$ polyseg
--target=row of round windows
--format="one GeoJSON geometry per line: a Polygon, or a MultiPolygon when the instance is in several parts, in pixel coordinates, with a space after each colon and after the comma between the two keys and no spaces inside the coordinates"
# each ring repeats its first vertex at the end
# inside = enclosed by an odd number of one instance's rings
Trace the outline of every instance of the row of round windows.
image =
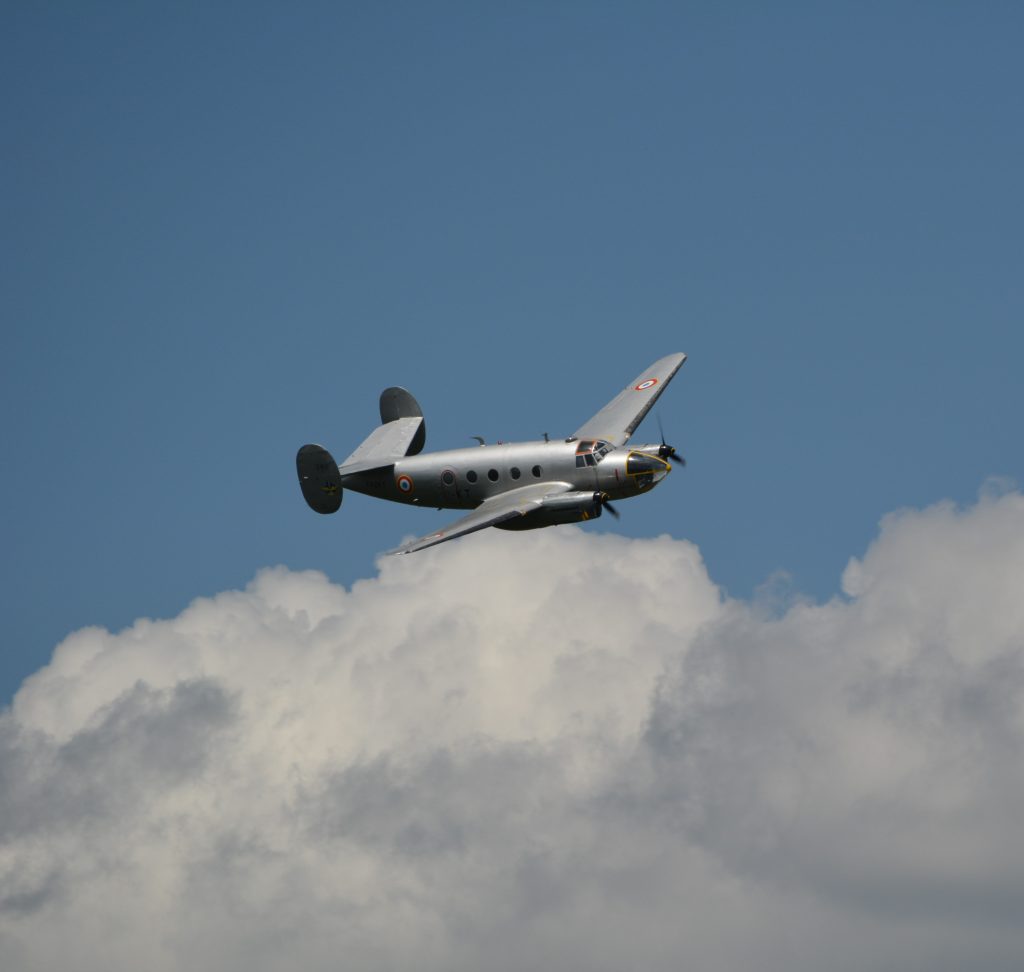
{"type": "MultiPolygon", "coordinates": [[[[450,486],[454,485],[456,477],[452,470],[445,470],[442,474],[442,480],[445,485],[450,486]]],[[[500,477],[499,470],[492,468],[487,471],[487,478],[492,482],[497,482],[500,477]]],[[[478,481],[478,475],[475,470],[470,470],[465,473],[465,480],[472,484],[478,481]]],[[[509,470],[509,476],[514,480],[518,480],[522,474],[518,467],[513,466],[509,470]]],[[[531,470],[533,478],[541,478],[543,471],[541,465],[534,465],[531,470]]]]}

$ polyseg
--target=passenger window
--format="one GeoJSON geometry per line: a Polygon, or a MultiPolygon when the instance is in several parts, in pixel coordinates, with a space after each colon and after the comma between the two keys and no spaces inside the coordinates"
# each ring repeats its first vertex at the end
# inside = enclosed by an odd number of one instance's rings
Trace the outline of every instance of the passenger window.
{"type": "Polygon", "coordinates": [[[454,473],[450,470],[445,470],[442,474],[441,478],[444,484],[448,486],[452,486],[455,482],[455,478],[454,473]]]}
{"type": "Polygon", "coordinates": [[[539,465],[534,465],[531,470],[532,474],[535,478],[540,478],[542,474],[542,467],[539,465]]]}
{"type": "Polygon", "coordinates": [[[511,467],[510,471],[510,475],[513,480],[519,480],[521,473],[518,467],[511,467]]]}
{"type": "Polygon", "coordinates": [[[488,472],[488,478],[493,482],[497,482],[499,477],[498,471],[492,468],[488,472]]]}
{"type": "Polygon", "coordinates": [[[466,473],[466,477],[467,481],[471,483],[475,483],[478,477],[476,471],[471,470],[466,473]]]}

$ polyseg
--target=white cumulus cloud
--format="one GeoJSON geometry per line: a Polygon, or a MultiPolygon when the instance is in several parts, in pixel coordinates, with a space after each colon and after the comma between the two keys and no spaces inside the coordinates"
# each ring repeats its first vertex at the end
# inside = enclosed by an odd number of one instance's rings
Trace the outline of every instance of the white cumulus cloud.
{"type": "Polygon", "coordinates": [[[949,504],[892,514],[863,558],[847,566],[842,595],[821,606],[795,599],[784,611],[726,598],[709,578],[695,546],[674,539],[634,540],[561,528],[521,535],[490,532],[410,557],[382,559],[377,576],[345,590],[319,573],[264,569],[246,589],[199,600],[170,621],[142,620],[119,634],[90,628],[69,636],[0,717],[0,966],[6,970],[338,969],[501,970],[544,969],[1016,969],[1024,966],[1024,840],[1024,497],[1008,491],[961,511],[949,504]]]}

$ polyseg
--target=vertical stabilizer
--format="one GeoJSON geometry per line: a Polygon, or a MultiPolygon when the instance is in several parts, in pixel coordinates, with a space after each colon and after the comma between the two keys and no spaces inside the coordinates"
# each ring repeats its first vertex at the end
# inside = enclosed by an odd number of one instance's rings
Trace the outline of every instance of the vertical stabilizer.
{"type": "MultiPolygon", "coordinates": [[[[409,391],[399,386],[395,386],[385,389],[380,395],[380,413],[382,425],[404,418],[423,418],[423,412],[418,402],[409,391]]],[[[421,421],[416,433],[406,450],[405,455],[415,455],[421,452],[425,444],[425,421],[421,421]]]]}
{"type": "Polygon", "coordinates": [[[310,508],[321,514],[332,514],[340,508],[343,496],[338,467],[330,453],[320,445],[308,444],[300,448],[296,457],[296,463],[299,481],[303,496],[310,508]]]}

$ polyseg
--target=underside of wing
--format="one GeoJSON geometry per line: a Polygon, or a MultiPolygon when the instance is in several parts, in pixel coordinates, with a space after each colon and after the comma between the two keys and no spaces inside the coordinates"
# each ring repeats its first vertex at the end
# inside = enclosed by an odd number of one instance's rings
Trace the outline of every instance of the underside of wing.
{"type": "Polygon", "coordinates": [[[540,508],[547,498],[569,491],[572,487],[567,483],[546,483],[526,486],[499,495],[485,501],[475,510],[441,530],[412,541],[387,553],[393,554],[412,553],[462,536],[524,516],[540,508]]]}
{"type": "Polygon", "coordinates": [[[617,446],[625,444],[687,358],[684,353],[676,353],[660,359],[643,372],[610,402],[574,433],[575,438],[605,440],[617,446]]]}

